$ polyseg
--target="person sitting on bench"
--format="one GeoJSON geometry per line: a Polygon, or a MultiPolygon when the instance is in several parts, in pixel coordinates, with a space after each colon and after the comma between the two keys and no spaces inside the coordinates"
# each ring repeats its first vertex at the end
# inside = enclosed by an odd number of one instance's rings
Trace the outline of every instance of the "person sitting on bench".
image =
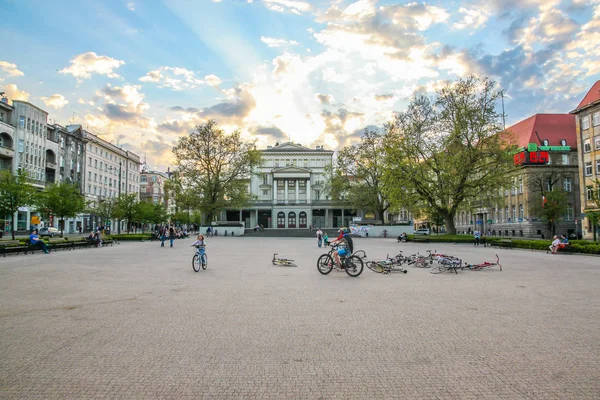
{"type": "Polygon", "coordinates": [[[48,248],[47,247],[43,240],[40,239],[38,235],[38,231],[39,230],[35,229],[31,231],[31,234],[29,240],[30,240],[30,244],[35,247],[39,247],[45,254],[49,254],[48,248]]]}

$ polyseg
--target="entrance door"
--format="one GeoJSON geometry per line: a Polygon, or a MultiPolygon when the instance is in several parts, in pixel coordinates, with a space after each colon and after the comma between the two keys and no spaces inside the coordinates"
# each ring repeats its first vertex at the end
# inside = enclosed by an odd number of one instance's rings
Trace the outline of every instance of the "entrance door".
{"type": "Polygon", "coordinates": [[[280,228],[285,228],[285,213],[283,212],[279,212],[277,215],[277,227],[280,228]]]}
{"type": "Polygon", "coordinates": [[[271,212],[269,211],[259,211],[258,218],[258,224],[262,226],[263,227],[268,228],[269,226],[269,221],[271,217],[271,212]]]}
{"type": "Polygon", "coordinates": [[[289,212],[288,217],[288,228],[296,228],[296,216],[295,212],[289,212]]]}
{"type": "Polygon", "coordinates": [[[306,228],[307,226],[307,216],[306,212],[300,212],[299,215],[299,228],[306,228]]]}

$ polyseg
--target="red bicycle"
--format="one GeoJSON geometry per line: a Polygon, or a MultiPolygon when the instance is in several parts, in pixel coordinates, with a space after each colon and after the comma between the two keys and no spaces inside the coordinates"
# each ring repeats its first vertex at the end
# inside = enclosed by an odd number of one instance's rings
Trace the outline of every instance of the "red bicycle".
{"type": "Polygon", "coordinates": [[[488,262],[486,261],[482,263],[478,264],[467,264],[462,267],[462,269],[466,269],[476,271],[497,266],[499,267],[500,271],[502,271],[502,267],[499,261],[499,257],[496,253],[496,258],[497,258],[496,262],[488,262]]]}

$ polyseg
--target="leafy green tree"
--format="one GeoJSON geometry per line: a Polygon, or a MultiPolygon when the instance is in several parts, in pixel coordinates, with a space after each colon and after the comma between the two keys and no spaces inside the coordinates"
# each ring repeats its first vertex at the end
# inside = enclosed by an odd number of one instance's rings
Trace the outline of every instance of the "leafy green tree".
{"type": "Polygon", "coordinates": [[[360,209],[374,209],[377,213],[377,217],[383,221],[385,211],[390,207],[390,203],[383,179],[385,163],[383,158],[384,148],[384,134],[366,128],[360,142],[344,148],[338,152],[334,165],[328,168],[328,175],[330,176],[329,189],[330,196],[335,200],[341,202],[355,210],[360,209]]]}
{"type": "Polygon", "coordinates": [[[492,193],[507,184],[514,169],[510,153],[512,138],[510,134],[502,131],[501,115],[496,111],[501,92],[496,90],[494,81],[470,77],[448,85],[438,91],[436,100],[432,103],[427,97],[418,97],[412,100],[406,111],[397,115],[394,121],[386,125],[386,164],[384,177],[389,195],[401,197],[408,195],[413,202],[415,198],[444,219],[449,234],[456,234],[454,219],[457,211],[465,202],[481,193],[492,193]]]}
{"type": "Polygon", "coordinates": [[[546,191],[543,195],[547,201],[542,202],[542,198],[539,199],[539,203],[536,202],[533,208],[535,213],[548,223],[548,229],[553,237],[556,233],[556,224],[563,219],[567,209],[567,196],[565,192],[559,189],[551,191],[546,191]]]}
{"type": "MultiPolygon", "coordinates": [[[[589,220],[592,227],[593,235],[593,242],[597,241],[597,236],[598,226],[600,226],[600,211],[591,211],[586,210],[586,215],[589,220]]],[[[592,201],[597,205],[595,206],[600,207],[600,180],[596,179],[592,188],[592,201]]]]}
{"type": "Polygon", "coordinates": [[[48,214],[53,214],[58,218],[62,236],[64,232],[64,223],[67,218],[72,218],[83,212],[86,207],[84,196],[80,192],[78,185],[61,181],[60,183],[50,185],[46,190],[40,194],[38,204],[43,213],[48,214]]]}
{"type": "MultiPolygon", "coordinates": [[[[19,207],[33,205],[35,198],[37,192],[35,188],[29,184],[29,177],[24,171],[20,171],[17,175],[13,175],[8,171],[0,171],[0,217],[9,216],[11,223],[15,213],[17,212],[19,207]]],[[[15,233],[11,226],[12,239],[15,240],[15,233]]]]}
{"type": "Polygon", "coordinates": [[[118,229],[120,233],[120,220],[127,220],[127,233],[129,233],[131,228],[131,224],[136,220],[137,205],[139,201],[136,193],[131,193],[127,194],[121,194],[117,199],[117,206],[115,215],[119,220],[118,225],[118,229]]]}
{"type": "Polygon", "coordinates": [[[188,136],[180,138],[173,150],[182,178],[182,186],[198,194],[198,207],[207,217],[209,223],[213,221],[218,212],[227,207],[238,208],[246,206],[253,198],[248,189],[249,180],[254,171],[263,161],[260,152],[254,148],[256,144],[242,141],[239,130],[227,135],[213,120],[209,120],[206,124],[199,126],[188,136]]]}
{"type": "Polygon", "coordinates": [[[112,198],[107,199],[101,202],[95,207],[94,207],[89,211],[92,213],[99,216],[104,224],[116,217],[117,213],[117,200],[112,198]]]}

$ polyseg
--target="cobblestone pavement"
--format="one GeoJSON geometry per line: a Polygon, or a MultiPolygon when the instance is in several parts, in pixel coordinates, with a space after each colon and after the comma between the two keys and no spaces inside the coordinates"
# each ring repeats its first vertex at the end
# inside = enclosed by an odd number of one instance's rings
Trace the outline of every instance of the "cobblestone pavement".
{"type": "Polygon", "coordinates": [[[325,277],[316,271],[316,257],[323,252],[312,239],[217,237],[208,240],[209,269],[195,273],[191,266],[191,239],[176,241],[174,248],[160,248],[158,242],[124,243],[113,247],[0,258],[0,398],[47,399],[186,399],[389,399],[600,399],[600,258],[447,244],[398,244],[392,239],[355,239],[355,247],[365,249],[371,260],[401,249],[408,253],[436,247],[438,251],[453,253],[473,263],[492,259],[497,252],[505,269],[433,275],[422,269],[410,268],[408,274],[380,275],[366,269],[358,279],[336,271],[325,277]],[[273,252],[297,260],[298,268],[274,267],[270,262],[273,252]]]}

